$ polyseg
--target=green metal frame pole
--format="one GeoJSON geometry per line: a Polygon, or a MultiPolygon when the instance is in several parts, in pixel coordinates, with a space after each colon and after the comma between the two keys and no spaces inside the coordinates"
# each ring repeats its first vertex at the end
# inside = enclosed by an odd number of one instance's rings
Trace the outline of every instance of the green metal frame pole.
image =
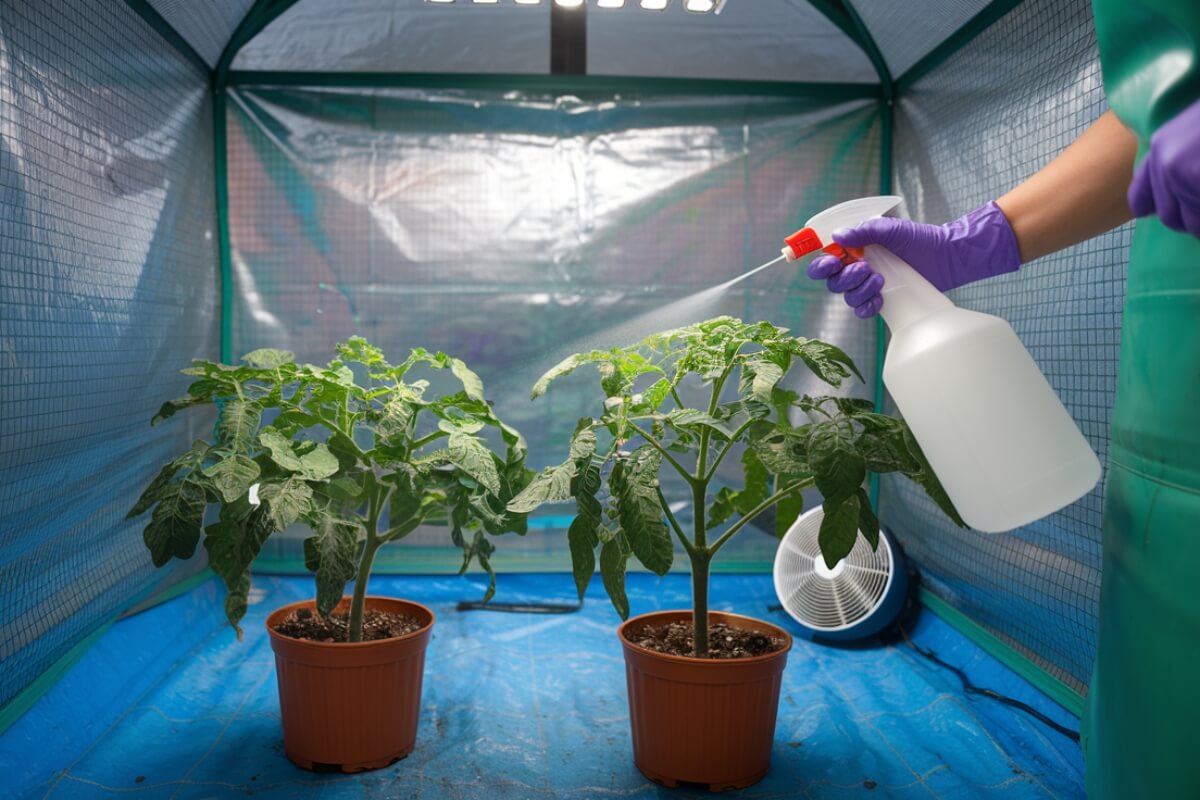
{"type": "Polygon", "coordinates": [[[228,144],[227,137],[228,115],[228,78],[232,64],[238,52],[262,30],[292,6],[298,0],[256,0],[231,36],[218,61],[213,78],[213,134],[217,233],[218,245],[220,309],[220,358],[226,364],[232,360],[232,331],[234,292],[228,206],[229,199],[228,180],[228,144]]]}

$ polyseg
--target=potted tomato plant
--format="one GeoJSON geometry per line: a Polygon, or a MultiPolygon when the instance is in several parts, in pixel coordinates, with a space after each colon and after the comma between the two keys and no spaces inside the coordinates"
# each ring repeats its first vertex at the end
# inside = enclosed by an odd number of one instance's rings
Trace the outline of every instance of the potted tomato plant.
{"type": "Polygon", "coordinates": [[[578,511],[568,531],[575,581],[581,599],[598,562],[605,589],[624,623],[617,630],[625,655],[635,764],[646,776],[661,784],[698,783],[720,790],[746,787],[767,773],[776,719],[780,682],[791,640],[786,631],[762,620],[708,611],[709,566],[726,543],[767,510],[776,509],[776,529],[781,535],[801,511],[801,491],[814,486],[823,494],[825,516],[818,536],[823,556],[829,568],[850,553],[860,532],[875,548],[880,529],[863,486],[868,472],[901,471],[918,482],[956,522],[962,523],[904,422],[875,412],[870,401],[837,396],[800,396],[778,385],[797,362],[835,388],[858,371],[846,353],[824,342],[791,336],[783,328],[724,317],[654,335],[635,345],[572,355],[547,372],[533,387],[534,399],[544,393],[552,381],[589,362],[598,366],[605,400],[601,416],[580,420],[571,439],[568,460],[539,474],[507,507],[514,513],[527,513],[544,503],[574,499],[578,511]],[[676,540],[691,564],[693,608],[644,614],[631,619],[623,582],[630,557],[657,575],[667,574],[674,562],[676,540]],[[728,485],[710,492],[720,464],[740,448],[743,478],[738,489],[728,485]],[[685,531],[666,497],[672,483],[659,478],[665,468],[691,507],[691,531],[685,531]],[[687,376],[697,376],[709,395],[704,408],[689,408],[680,395],[687,376]],[[808,415],[804,424],[793,424],[792,413],[808,415]],[[606,477],[607,499],[600,501],[606,477]]]}
{"type": "Polygon", "coordinates": [[[266,538],[298,522],[311,529],[304,545],[305,563],[316,575],[316,599],[279,608],[268,617],[267,626],[276,661],[286,753],[297,765],[356,771],[384,766],[412,752],[416,736],[424,658],[435,617],[430,609],[411,601],[367,595],[367,584],[376,551],[427,523],[443,523],[463,553],[462,570],[476,560],[492,577],[485,600],[494,593],[495,579],[489,559],[494,549],[486,534],[525,533],[524,515],[506,510],[506,504],[532,477],[524,466],[525,445],[519,433],[495,417],[478,377],[461,360],[416,348],[401,365],[389,365],[381,351],[357,336],[337,347],[338,357],[325,367],[297,364],[290,352],[265,349],[250,352],[237,367],[200,360],[182,372],[196,377],[184,397],[165,403],[152,422],[157,423],[185,408],[215,403],[220,409],[212,441],[202,440],[164,466],[129,513],[132,518],[154,508],[143,537],[156,565],[191,557],[202,537],[211,567],[226,585],[225,612],[235,629],[246,611],[252,564],[266,538]],[[462,390],[440,396],[411,374],[417,367],[452,372],[462,390]],[[504,455],[494,453],[483,434],[490,427],[504,444],[504,455]],[[202,526],[208,505],[219,506],[216,522],[202,526]],[[353,596],[342,594],[353,579],[353,596]]]}

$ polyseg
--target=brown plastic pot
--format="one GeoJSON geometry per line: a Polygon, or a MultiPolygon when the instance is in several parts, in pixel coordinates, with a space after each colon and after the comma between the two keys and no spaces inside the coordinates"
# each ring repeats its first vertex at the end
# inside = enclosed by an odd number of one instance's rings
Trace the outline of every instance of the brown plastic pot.
{"type": "MultiPolygon", "coordinates": [[[[278,634],[273,627],[294,610],[316,608],[313,600],[290,604],[273,612],[265,621],[275,656],[286,756],[304,769],[339,770],[349,773],[384,767],[409,754],[414,747],[418,724],[425,653],[435,618],[431,609],[417,603],[393,598],[367,596],[365,607],[414,617],[424,622],[423,628],[404,636],[361,643],[329,643],[295,639],[278,634]]],[[[342,598],[336,610],[347,611],[351,598],[342,598]]]]}
{"type": "Polygon", "coordinates": [[[777,716],[781,679],[793,638],[786,631],[754,618],[719,612],[709,612],[710,621],[759,632],[785,640],[783,649],[760,656],[738,659],[709,659],[662,654],[637,646],[630,641],[645,627],[680,621],[692,622],[692,611],[661,611],[632,618],[617,628],[625,656],[635,766],[648,778],[673,789],[682,782],[704,784],[713,792],[744,788],[761,780],[768,772],[777,716]]]}

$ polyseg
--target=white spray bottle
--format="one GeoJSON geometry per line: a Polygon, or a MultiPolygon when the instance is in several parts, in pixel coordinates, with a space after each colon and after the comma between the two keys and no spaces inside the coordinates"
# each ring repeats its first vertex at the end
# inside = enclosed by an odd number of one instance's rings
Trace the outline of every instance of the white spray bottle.
{"type": "MultiPolygon", "coordinates": [[[[884,383],[964,521],[973,528],[989,533],[1017,528],[1063,508],[1089,492],[1100,478],[1101,466],[1090,446],[1009,324],[998,317],[959,308],[902,259],[880,245],[865,247],[866,261],[884,277],[882,315],[892,333],[882,373],[884,383]]],[[[887,213],[903,202],[899,196],[860,198],[834,206],[808,220],[807,227],[787,238],[783,253],[790,262],[825,247],[838,256],[846,252],[833,242],[832,231],[887,213]]]]}

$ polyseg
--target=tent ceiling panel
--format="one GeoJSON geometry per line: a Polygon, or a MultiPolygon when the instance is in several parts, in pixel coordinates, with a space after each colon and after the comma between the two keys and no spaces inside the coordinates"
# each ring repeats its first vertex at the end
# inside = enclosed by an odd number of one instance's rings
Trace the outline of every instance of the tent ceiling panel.
{"type": "Polygon", "coordinates": [[[397,72],[439,72],[545,74],[550,60],[549,4],[519,5],[510,3],[482,6],[464,3],[432,4],[419,0],[340,0],[335,9],[325,0],[301,0],[241,49],[232,67],[238,70],[397,72]]]}
{"type": "Polygon", "coordinates": [[[678,2],[661,12],[646,12],[633,2],[620,9],[588,9],[588,74],[814,82],[879,82],[875,72],[863,51],[806,0],[728,0],[720,15],[689,13],[678,2]]]}
{"type": "MultiPolygon", "coordinates": [[[[325,0],[301,0],[242,48],[233,64],[234,70],[541,74],[548,74],[550,59],[550,0],[537,5],[454,3],[428,3],[423,0],[340,0],[335,13],[325,0]]],[[[877,83],[876,73],[860,48],[805,0],[728,0],[720,14],[694,14],[673,2],[666,11],[645,11],[636,2],[619,9],[588,7],[588,72],[595,75],[698,78],[768,81],[877,83]]]]}
{"type": "Polygon", "coordinates": [[[950,36],[969,20],[989,5],[990,0],[922,0],[919,5],[891,0],[853,0],[852,4],[879,47],[893,75],[898,77],[950,36]]]}
{"type": "Polygon", "coordinates": [[[233,32],[253,4],[253,0],[207,0],[200,2],[193,0],[148,0],[149,4],[198,52],[211,67],[215,66],[225,46],[233,32]]]}

